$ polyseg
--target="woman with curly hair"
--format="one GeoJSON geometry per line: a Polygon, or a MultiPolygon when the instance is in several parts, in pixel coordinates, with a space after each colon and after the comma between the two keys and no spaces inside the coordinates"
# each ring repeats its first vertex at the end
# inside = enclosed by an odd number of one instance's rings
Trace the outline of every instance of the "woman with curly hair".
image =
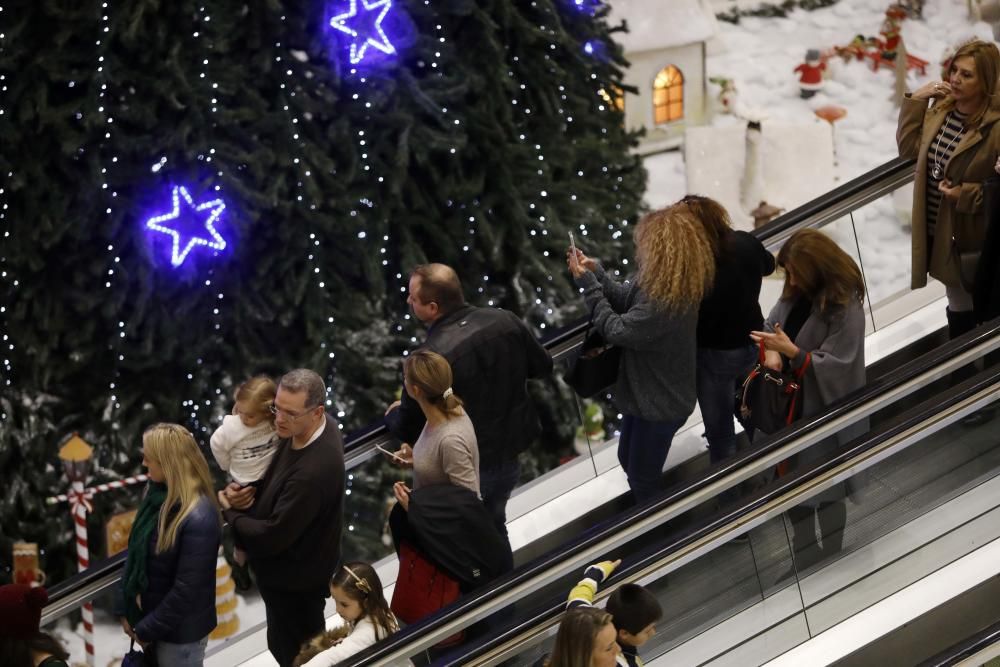
{"type": "Polygon", "coordinates": [[[619,284],[594,260],[575,247],[568,250],[567,263],[576,282],[583,290],[594,328],[611,344],[622,348],[619,375],[613,391],[616,406],[624,413],[619,440],[618,457],[637,503],[656,498],[662,487],[662,471],[672,439],[695,407],[696,328],[699,305],[715,277],[715,259],[705,227],[697,218],[684,199],[668,207],[645,215],[634,232],[638,272],[635,280],[619,284]]]}

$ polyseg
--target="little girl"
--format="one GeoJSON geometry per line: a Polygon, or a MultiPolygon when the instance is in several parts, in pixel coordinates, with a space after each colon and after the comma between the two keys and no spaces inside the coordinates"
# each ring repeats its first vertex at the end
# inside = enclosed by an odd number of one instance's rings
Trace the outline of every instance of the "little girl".
{"type": "Polygon", "coordinates": [[[276,450],[277,440],[274,423],[274,416],[271,411],[276,393],[276,384],[267,376],[255,376],[242,384],[236,390],[233,414],[225,416],[222,424],[211,436],[211,450],[221,469],[227,472],[232,480],[243,486],[252,485],[259,481],[266,471],[276,450]]]}
{"type": "Polygon", "coordinates": [[[350,634],[331,647],[316,655],[304,663],[304,667],[330,667],[398,631],[399,625],[384,596],[381,582],[375,570],[368,564],[361,562],[351,562],[341,567],[332,578],[330,584],[331,595],[335,599],[337,612],[351,628],[350,634]]]}

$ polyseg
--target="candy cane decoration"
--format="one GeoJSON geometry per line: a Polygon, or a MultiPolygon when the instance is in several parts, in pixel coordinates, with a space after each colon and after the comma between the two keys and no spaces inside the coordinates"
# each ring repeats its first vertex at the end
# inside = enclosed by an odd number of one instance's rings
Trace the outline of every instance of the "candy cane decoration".
{"type": "MultiPolygon", "coordinates": [[[[89,556],[88,535],[86,519],[88,511],[93,511],[89,496],[82,481],[73,481],[71,485],[70,501],[71,513],[74,519],[76,539],[76,547],[79,571],[84,572],[89,566],[89,556]]],[[[93,607],[91,602],[86,602],[82,608],[82,617],[84,628],[84,638],[87,663],[91,667],[95,666],[93,607]]]]}
{"type": "MultiPolygon", "coordinates": [[[[72,480],[69,494],[62,494],[47,498],[45,503],[52,505],[64,502],[69,503],[75,529],[78,570],[83,573],[89,566],[89,550],[87,524],[87,514],[93,511],[91,500],[95,494],[146,482],[149,476],[143,474],[84,488],[83,480],[72,480]]],[[[87,664],[91,667],[95,665],[93,606],[90,601],[82,606],[82,617],[84,629],[84,639],[87,664]]]]}

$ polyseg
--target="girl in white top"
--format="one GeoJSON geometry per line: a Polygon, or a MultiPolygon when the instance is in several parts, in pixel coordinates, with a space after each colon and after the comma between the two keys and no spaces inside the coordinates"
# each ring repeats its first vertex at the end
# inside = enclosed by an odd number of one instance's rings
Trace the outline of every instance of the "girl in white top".
{"type": "Polygon", "coordinates": [[[338,614],[351,628],[350,634],[335,645],[320,653],[305,663],[303,667],[330,667],[398,631],[399,625],[384,596],[381,582],[376,572],[368,563],[352,562],[341,567],[330,581],[330,589],[338,614]]]}
{"type": "Polygon", "coordinates": [[[237,483],[244,486],[253,484],[263,477],[275,453],[278,440],[275,429],[272,411],[276,388],[275,382],[267,376],[256,376],[240,385],[236,390],[233,414],[225,416],[222,424],[211,436],[211,450],[220,467],[237,483]]]}

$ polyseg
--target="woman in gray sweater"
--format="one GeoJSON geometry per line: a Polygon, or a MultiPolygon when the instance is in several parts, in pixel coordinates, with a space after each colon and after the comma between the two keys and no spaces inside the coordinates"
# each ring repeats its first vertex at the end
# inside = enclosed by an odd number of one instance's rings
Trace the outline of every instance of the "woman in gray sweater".
{"type": "MultiPolygon", "coordinates": [[[[863,308],[864,286],[861,272],[856,263],[834,241],[818,230],[806,229],[795,233],[780,250],[776,263],[786,272],[783,295],[766,319],[765,330],[751,333],[755,341],[763,341],[766,349],[765,365],[776,370],[796,371],[806,366],[802,385],[801,418],[818,415],[834,402],[865,385],[866,378],[864,344],[865,321],[863,308]]],[[[840,551],[846,519],[845,496],[852,491],[845,481],[787,512],[792,523],[796,567],[803,570],[840,551]],[[815,539],[817,523],[820,530],[822,546],[815,539]]],[[[824,460],[831,452],[867,430],[867,422],[860,422],[799,453],[792,464],[803,467],[824,460]]]]}
{"type": "MultiPolygon", "coordinates": [[[[404,387],[408,394],[416,400],[426,417],[426,423],[412,448],[404,443],[397,455],[398,459],[413,467],[413,489],[436,484],[448,483],[468,489],[480,495],[479,454],[474,426],[451,387],[452,375],[450,364],[443,356],[428,350],[419,350],[408,355],[404,363],[404,387]]],[[[396,482],[394,489],[395,495],[405,509],[408,505],[410,489],[402,482],[396,482]]]]}
{"type": "Polygon", "coordinates": [[[567,261],[575,281],[583,290],[593,326],[607,342],[622,349],[619,373],[613,392],[616,405],[623,414],[617,454],[636,502],[642,503],[656,497],[662,491],[662,472],[673,437],[695,407],[696,329],[699,304],[714,280],[715,259],[707,233],[686,198],[668,207],[645,215],[634,232],[638,273],[633,282],[618,283],[594,260],[575,247],[569,250],[567,261]]]}

